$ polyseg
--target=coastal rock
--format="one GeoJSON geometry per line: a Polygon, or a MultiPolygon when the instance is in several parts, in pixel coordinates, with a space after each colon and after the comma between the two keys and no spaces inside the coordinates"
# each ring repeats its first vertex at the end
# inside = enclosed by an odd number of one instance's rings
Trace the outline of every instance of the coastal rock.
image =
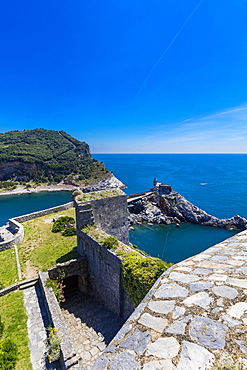
{"type": "Polygon", "coordinates": [[[128,200],[129,218],[130,224],[133,224],[143,222],[163,224],[167,224],[176,223],[178,227],[180,222],[187,222],[222,228],[244,230],[247,228],[247,219],[243,218],[238,215],[228,219],[220,219],[209,214],[194,205],[178,193],[172,190],[169,194],[159,195],[155,192],[148,192],[146,196],[140,197],[136,201],[136,198],[128,200]]]}
{"type": "Polygon", "coordinates": [[[126,187],[125,185],[112,174],[111,175],[107,177],[100,181],[96,182],[89,186],[85,187],[82,190],[85,192],[98,191],[104,190],[117,188],[121,188],[121,189],[126,187]]]}

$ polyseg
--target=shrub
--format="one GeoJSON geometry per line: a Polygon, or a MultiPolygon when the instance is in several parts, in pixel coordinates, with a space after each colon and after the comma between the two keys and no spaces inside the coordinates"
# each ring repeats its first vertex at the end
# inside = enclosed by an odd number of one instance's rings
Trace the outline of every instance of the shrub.
{"type": "Polygon", "coordinates": [[[109,237],[106,237],[102,243],[102,245],[108,249],[114,250],[117,249],[118,245],[118,239],[112,236],[107,236],[109,237]]]}
{"type": "Polygon", "coordinates": [[[69,226],[63,231],[62,235],[65,236],[71,236],[76,235],[76,231],[75,227],[71,226],[69,226]]]}
{"type": "Polygon", "coordinates": [[[17,347],[13,341],[9,339],[5,339],[7,340],[0,341],[0,369],[3,370],[10,370],[15,368],[16,360],[17,362],[17,347]]]}
{"type": "Polygon", "coordinates": [[[56,233],[57,232],[63,231],[67,227],[75,224],[75,219],[72,217],[66,216],[62,216],[64,217],[59,217],[54,223],[52,228],[52,232],[56,233]]]}
{"type": "Polygon", "coordinates": [[[51,279],[47,279],[46,282],[45,286],[52,289],[59,304],[65,302],[64,291],[65,285],[63,285],[63,281],[62,280],[60,281],[51,279]]]}
{"type": "Polygon", "coordinates": [[[84,193],[80,190],[75,190],[72,194],[73,197],[75,197],[79,195],[82,195],[84,193]]]}
{"type": "Polygon", "coordinates": [[[123,284],[125,289],[128,293],[131,300],[135,303],[136,307],[142,300],[151,288],[160,275],[171,265],[157,258],[145,257],[136,252],[129,253],[123,252],[119,252],[118,255],[122,258],[123,274],[123,284]]]}
{"type": "Polygon", "coordinates": [[[47,346],[47,355],[49,363],[59,360],[60,356],[60,348],[61,340],[58,334],[59,332],[56,328],[52,327],[50,327],[46,330],[48,330],[48,336],[46,344],[47,346]]]}

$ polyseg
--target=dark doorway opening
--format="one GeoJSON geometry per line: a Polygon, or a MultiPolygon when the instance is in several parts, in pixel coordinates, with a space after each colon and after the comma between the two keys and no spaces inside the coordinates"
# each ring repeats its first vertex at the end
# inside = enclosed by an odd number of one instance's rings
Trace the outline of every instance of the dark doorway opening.
{"type": "Polygon", "coordinates": [[[63,285],[65,285],[64,292],[65,296],[69,294],[68,293],[72,290],[74,290],[78,289],[78,277],[77,275],[73,275],[73,276],[68,277],[63,280],[63,285]]]}

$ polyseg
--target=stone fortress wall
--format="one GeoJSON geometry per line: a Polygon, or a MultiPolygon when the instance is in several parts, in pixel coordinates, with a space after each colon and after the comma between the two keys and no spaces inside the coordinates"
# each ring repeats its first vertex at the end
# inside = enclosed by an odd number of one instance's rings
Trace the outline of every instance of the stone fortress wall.
{"type": "Polygon", "coordinates": [[[82,256],[86,256],[88,263],[88,271],[90,291],[90,295],[96,300],[100,302],[120,317],[126,318],[134,311],[134,306],[130,301],[127,292],[124,290],[122,282],[122,267],[121,260],[110,250],[104,247],[99,243],[88,235],[81,231],[83,226],[93,224],[100,228],[107,233],[116,237],[125,244],[129,244],[128,220],[127,213],[127,196],[124,194],[100,199],[92,200],[89,202],[79,202],[75,200],[77,233],[77,250],[82,256]]]}
{"type": "Polygon", "coordinates": [[[133,311],[135,307],[131,302],[126,291],[124,290],[122,282],[122,267],[121,260],[110,250],[106,248],[89,236],[81,231],[78,231],[78,245],[77,250],[81,255],[86,257],[88,266],[88,292],[90,296],[104,305],[118,316],[126,319],[133,311]]]}
{"type": "Polygon", "coordinates": [[[83,226],[87,225],[91,225],[95,224],[104,231],[120,240],[121,241],[126,244],[129,244],[129,231],[127,203],[127,196],[122,191],[122,195],[112,196],[107,197],[100,199],[96,199],[85,202],[80,202],[75,200],[77,231],[81,230],[83,226]]]}

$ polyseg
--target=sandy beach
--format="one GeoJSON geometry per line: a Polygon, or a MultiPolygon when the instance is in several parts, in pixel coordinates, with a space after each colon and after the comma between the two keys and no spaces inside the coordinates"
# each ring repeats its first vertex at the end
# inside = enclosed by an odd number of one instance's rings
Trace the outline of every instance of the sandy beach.
{"type": "Polygon", "coordinates": [[[57,184],[59,185],[43,185],[26,189],[24,186],[19,186],[15,189],[11,190],[0,190],[0,196],[13,195],[28,194],[40,192],[44,192],[69,191],[73,191],[77,189],[78,189],[78,187],[73,185],[57,184]]]}

